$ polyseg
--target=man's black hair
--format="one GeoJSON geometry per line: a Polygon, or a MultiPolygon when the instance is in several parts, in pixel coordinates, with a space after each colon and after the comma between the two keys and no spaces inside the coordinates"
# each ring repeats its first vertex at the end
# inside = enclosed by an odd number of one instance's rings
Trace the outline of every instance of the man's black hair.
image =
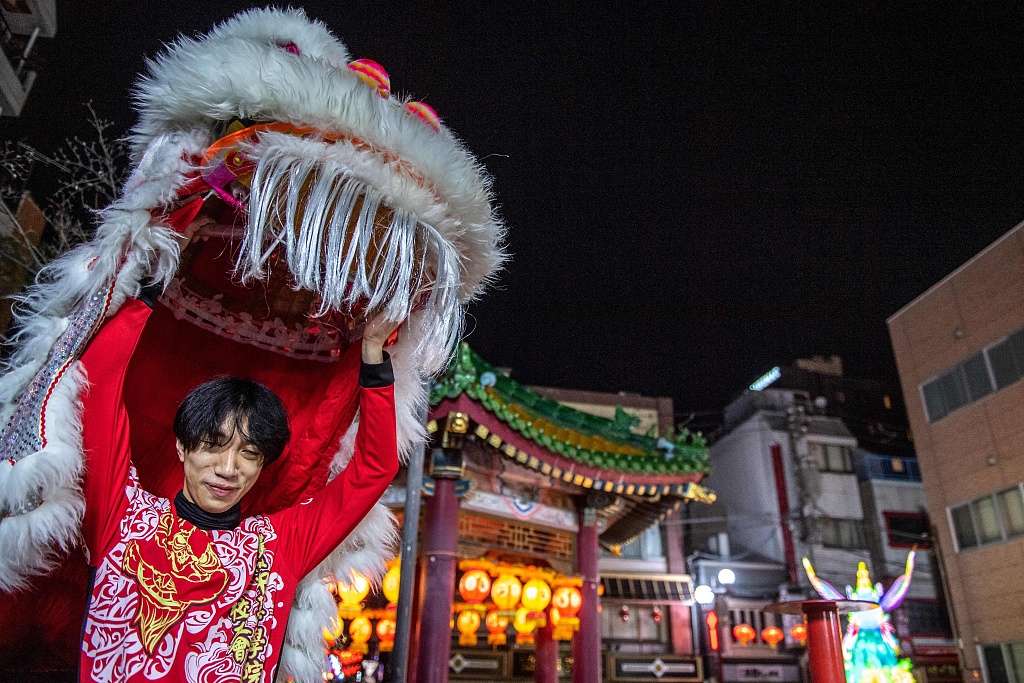
{"type": "Polygon", "coordinates": [[[267,466],[281,455],[291,436],[284,404],[274,392],[254,380],[228,376],[222,376],[204,383],[194,388],[181,403],[175,416],[173,430],[187,453],[194,451],[204,442],[220,445],[228,443],[236,431],[244,441],[258,449],[263,458],[262,465],[267,466]],[[226,434],[222,428],[227,422],[229,430],[226,434]]]}

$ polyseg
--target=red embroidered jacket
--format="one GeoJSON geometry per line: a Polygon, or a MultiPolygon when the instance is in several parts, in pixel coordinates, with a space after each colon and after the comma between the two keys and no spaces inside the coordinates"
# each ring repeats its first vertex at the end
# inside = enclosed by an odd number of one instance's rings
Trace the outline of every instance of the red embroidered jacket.
{"type": "Polygon", "coordinates": [[[298,582],[341,543],[379,498],[398,470],[393,385],[360,389],[360,420],[355,453],[347,468],[314,497],[277,513],[244,518],[235,530],[204,530],[177,516],[173,502],[142,491],[130,461],[128,417],[120,397],[127,367],[151,310],[144,303],[131,299],[97,334],[82,358],[92,387],[83,400],[83,445],[87,458],[85,493],[87,508],[83,525],[86,547],[95,576],[85,628],[80,666],[80,680],[123,683],[156,680],[195,683],[270,683],[274,678],[286,624],[298,582]]]}

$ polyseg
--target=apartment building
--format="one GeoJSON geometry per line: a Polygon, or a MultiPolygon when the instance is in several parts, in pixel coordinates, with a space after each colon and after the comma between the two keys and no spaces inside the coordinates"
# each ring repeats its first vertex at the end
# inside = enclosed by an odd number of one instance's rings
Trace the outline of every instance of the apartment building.
{"type": "Polygon", "coordinates": [[[1024,381],[1024,309],[1024,223],[1020,224],[891,317],[888,324],[914,437],[928,507],[932,514],[943,573],[946,577],[954,626],[967,682],[983,677],[988,683],[1024,683],[1024,518],[1024,381]]]}

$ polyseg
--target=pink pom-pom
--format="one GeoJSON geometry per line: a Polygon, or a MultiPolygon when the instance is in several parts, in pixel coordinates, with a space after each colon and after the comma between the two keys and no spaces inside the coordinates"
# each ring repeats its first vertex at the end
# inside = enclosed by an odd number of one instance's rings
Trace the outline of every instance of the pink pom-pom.
{"type": "Polygon", "coordinates": [[[369,59],[357,59],[349,64],[348,68],[355,72],[365,83],[376,89],[382,97],[388,97],[390,93],[390,79],[388,74],[384,68],[378,63],[369,59]]]}
{"type": "Polygon", "coordinates": [[[423,102],[413,101],[406,104],[406,113],[414,116],[429,124],[435,131],[440,131],[440,120],[436,111],[429,105],[423,102]]]}

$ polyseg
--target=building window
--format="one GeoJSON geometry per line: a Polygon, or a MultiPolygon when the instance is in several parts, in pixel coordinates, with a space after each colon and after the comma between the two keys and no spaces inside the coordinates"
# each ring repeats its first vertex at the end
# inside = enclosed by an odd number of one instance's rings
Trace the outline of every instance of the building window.
{"type": "Polygon", "coordinates": [[[1018,331],[987,349],[997,387],[1001,389],[1015,382],[1024,375],[1024,329],[1018,331]]]}
{"type": "Polygon", "coordinates": [[[931,548],[930,528],[928,517],[925,513],[897,512],[888,511],[882,513],[886,524],[888,545],[893,548],[911,548],[915,546],[922,548],[931,548]]]}
{"type": "Polygon", "coordinates": [[[832,518],[825,517],[821,519],[821,542],[824,547],[852,550],[862,550],[867,548],[863,520],[832,518]]]}
{"type": "Polygon", "coordinates": [[[911,634],[936,636],[951,635],[951,630],[948,618],[938,600],[918,599],[911,599],[904,600],[902,607],[907,613],[907,628],[911,634]]]}
{"type": "Polygon", "coordinates": [[[1004,541],[1024,534],[1024,499],[1019,486],[984,496],[950,509],[951,522],[958,549],[963,550],[990,543],[1004,541]]]}
{"type": "Polygon", "coordinates": [[[851,451],[848,446],[815,442],[808,442],[808,458],[821,472],[853,473],[851,451]]]}
{"type": "Polygon", "coordinates": [[[1021,329],[961,362],[941,375],[921,385],[922,395],[929,422],[935,422],[961,407],[974,402],[1021,379],[1024,375],[1024,329],[1021,329]]]}
{"type": "Polygon", "coordinates": [[[997,644],[980,646],[987,683],[1024,683],[1024,641],[997,644]]]}

